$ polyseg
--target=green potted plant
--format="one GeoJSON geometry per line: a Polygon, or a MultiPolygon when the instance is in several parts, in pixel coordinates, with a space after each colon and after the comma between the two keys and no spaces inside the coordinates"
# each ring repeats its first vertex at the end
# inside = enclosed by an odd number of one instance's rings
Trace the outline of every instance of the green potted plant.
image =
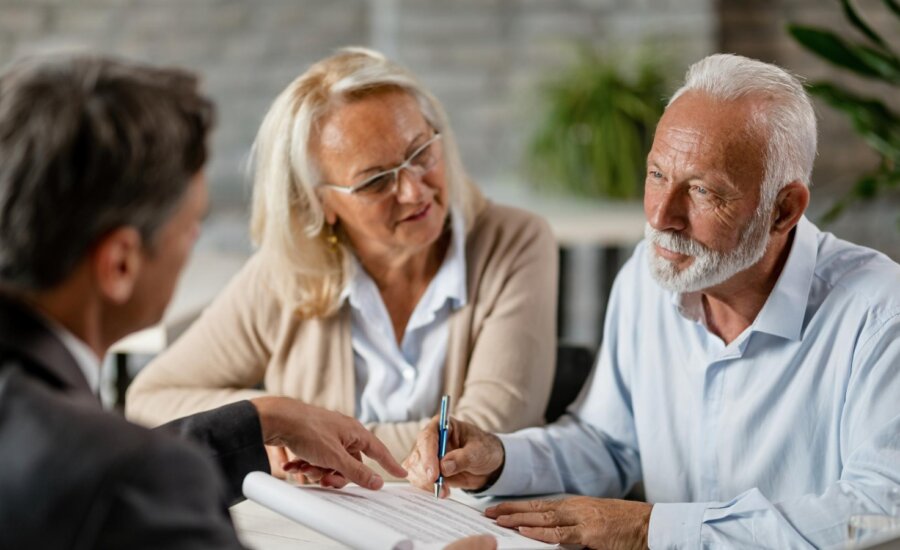
{"type": "Polygon", "coordinates": [[[585,197],[601,197],[617,199],[635,199],[641,197],[645,170],[646,156],[652,142],[653,132],[665,106],[665,80],[658,66],[647,59],[640,62],[636,71],[629,73],[616,63],[588,48],[582,46],[576,62],[557,78],[545,84],[540,93],[542,112],[527,147],[527,167],[530,179],[538,188],[585,197]]]}
{"type": "MultiPolygon", "coordinates": [[[[878,155],[879,161],[877,166],[860,177],[849,192],[835,203],[825,215],[825,221],[835,220],[847,206],[858,199],[871,199],[884,192],[896,192],[900,184],[900,115],[880,100],[855,93],[840,85],[825,80],[807,84],[809,91],[849,117],[855,130],[878,155]]],[[[864,78],[880,82],[900,91],[900,59],[888,43],[863,19],[850,0],[839,0],[845,17],[860,33],[864,41],[846,39],[826,29],[796,24],[788,24],[788,31],[803,47],[832,64],[864,78]]],[[[900,4],[895,0],[882,0],[890,13],[900,22],[900,4]]]]}

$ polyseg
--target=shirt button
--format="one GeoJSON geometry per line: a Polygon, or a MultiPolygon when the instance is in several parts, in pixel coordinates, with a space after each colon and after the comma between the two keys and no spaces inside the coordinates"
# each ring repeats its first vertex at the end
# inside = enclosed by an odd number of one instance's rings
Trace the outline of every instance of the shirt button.
{"type": "Polygon", "coordinates": [[[402,374],[403,378],[407,381],[412,381],[415,377],[415,370],[412,368],[407,368],[403,369],[402,374]]]}

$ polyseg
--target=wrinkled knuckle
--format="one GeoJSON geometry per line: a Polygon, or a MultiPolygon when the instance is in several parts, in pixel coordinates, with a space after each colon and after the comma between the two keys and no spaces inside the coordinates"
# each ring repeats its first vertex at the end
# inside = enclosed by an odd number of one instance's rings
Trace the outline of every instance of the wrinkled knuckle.
{"type": "Polygon", "coordinates": [[[554,524],[556,521],[556,514],[552,511],[545,511],[540,514],[541,519],[543,523],[548,524],[554,524]]]}
{"type": "Polygon", "coordinates": [[[557,526],[551,529],[553,534],[554,540],[558,542],[563,540],[565,533],[564,529],[561,526],[557,526]]]}

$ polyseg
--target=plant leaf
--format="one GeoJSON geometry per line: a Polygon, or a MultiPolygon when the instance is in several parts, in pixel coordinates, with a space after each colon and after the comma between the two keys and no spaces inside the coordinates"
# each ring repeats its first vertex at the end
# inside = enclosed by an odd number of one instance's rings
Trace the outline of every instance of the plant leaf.
{"type": "Polygon", "coordinates": [[[859,14],[853,4],[852,0],[841,0],[843,10],[848,20],[863,34],[883,51],[888,53],[892,52],[887,44],[865,21],[859,14]]]}
{"type": "Polygon", "coordinates": [[[865,176],[856,182],[853,188],[853,193],[858,197],[864,199],[871,199],[877,195],[879,187],[879,182],[877,178],[872,176],[865,176]]]}
{"type": "Polygon", "coordinates": [[[885,187],[897,187],[900,183],[900,170],[891,170],[881,169],[862,176],[846,194],[834,202],[827,212],[822,217],[822,222],[827,224],[835,220],[851,205],[861,200],[871,200],[878,196],[885,187]]]}
{"type": "Polygon", "coordinates": [[[833,107],[843,112],[849,116],[856,130],[873,148],[886,157],[896,159],[900,163],[900,115],[895,113],[880,101],[858,95],[834,84],[823,82],[807,84],[808,91],[816,96],[821,98],[833,107]]]}
{"type": "Polygon", "coordinates": [[[637,75],[624,71],[610,59],[603,58],[589,50],[583,50],[577,63],[564,71],[553,81],[542,86],[543,109],[528,144],[527,166],[530,171],[529,180],[545,188],[581,195],[627,198],[640,197],[650,136],[664,108],[665,77],[657,65],[649,63],[641,66],[637,75]]]}
{"type": "Polygon", "coordinates": [[[869,78],[880,78],[900,84],[900,62],[892,56],[868,47],[849,43],[832,32],[802,25],[790,24],[787,29],[797,41],[806,48],[834,65],[848,69],[862,76],[869,78]]]}

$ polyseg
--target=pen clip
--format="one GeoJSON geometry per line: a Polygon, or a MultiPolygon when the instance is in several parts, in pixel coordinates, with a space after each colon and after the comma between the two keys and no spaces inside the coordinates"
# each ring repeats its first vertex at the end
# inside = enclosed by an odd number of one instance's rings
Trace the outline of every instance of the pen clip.
{"type": "Polygon", "coordinates": [[[450,395],[444,395],[441,401],[440,414],[439,425],[439,429],[443,430],[447,430],[449,427],[449,407],[450,395]]]}

